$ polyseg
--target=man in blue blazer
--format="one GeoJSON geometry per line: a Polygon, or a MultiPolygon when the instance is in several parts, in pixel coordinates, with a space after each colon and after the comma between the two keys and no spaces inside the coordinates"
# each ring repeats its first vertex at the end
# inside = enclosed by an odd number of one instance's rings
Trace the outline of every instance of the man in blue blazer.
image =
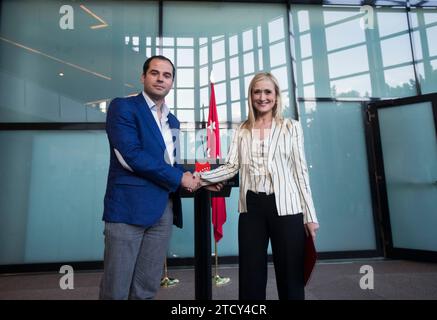
{"type": "Polygon", "coordinates": [[[105,239],[104,270],[100,288],[100,299],[153,299],[160,285],[161,274],[167,251],[173,223],[182,228],[181,200],[178,191],[181,186],[191,191],[199,188],[200,180],[189,172],[185,172],[176,159],[180,124],[176,117],[171,113],[164,101],[173,84],[175,73],[175,67],[169,59],[163,56],[153,56],[144,62],[142,78],[145,90],[137,96],[125,98],[116,98],[110,104],[107,115],[106,127],[110,148],[110,163],[104,205],[105,239]]]}

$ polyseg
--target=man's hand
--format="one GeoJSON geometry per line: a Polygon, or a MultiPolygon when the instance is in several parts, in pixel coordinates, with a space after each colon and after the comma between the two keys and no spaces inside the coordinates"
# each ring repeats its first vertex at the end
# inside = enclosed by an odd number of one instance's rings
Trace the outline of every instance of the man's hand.
{"type": "Polygon", "coordinates": [[[185,172],[183,175],[181,183],[182,187],[183,187],[189,191],[189,192],[193,192],[197,190],[200,186],[200,177],[196,176],[192,176],[194,175],[190,172],[185,172]]]}

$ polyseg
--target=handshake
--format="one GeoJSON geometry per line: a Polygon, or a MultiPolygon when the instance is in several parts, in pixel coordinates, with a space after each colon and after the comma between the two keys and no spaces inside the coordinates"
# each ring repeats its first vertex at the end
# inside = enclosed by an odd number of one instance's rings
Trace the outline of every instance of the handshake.
{"type": "Polygon", "coordinates": [[[194,192],[200,188],[204,186],[207,190],[212,191],[219,191],[222,189],[223,185],[222,183],[218,183],[210,185],[202,181],[199,173],[197,173],[191,174],[193,173],[187,171],[183,175],[181,183],[181,186],[185,188],[186,190],[190,192],[194,192]]]}

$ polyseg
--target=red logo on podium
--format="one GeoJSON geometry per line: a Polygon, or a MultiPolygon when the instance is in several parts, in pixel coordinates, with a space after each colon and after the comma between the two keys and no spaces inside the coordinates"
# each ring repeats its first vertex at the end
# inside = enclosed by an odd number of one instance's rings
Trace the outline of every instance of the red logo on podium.
{"type": "Polygon", "coordinates": [[[211,169],[210,163],[208,162],[203,163],[197,162],[195,164],[195,171],[197,172],[201,172],[210,171],[211,169]]]}

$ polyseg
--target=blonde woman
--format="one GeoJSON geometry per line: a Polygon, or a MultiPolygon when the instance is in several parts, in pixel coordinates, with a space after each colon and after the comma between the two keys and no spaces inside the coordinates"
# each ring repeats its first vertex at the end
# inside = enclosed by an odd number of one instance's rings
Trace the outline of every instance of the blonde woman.
{"type": "Polygon", "coordinates": [[[240,181],[238,241],[239,247],[239,300],[265,300],[267,279],[267,252],[269,239],[271,243],[279,299],[304,299],[304,241],[307,233],[314,238],[319,225],[313,203],[303,145],[303,132],[299,122],[289,119],[283,119],[282,115],[281,92],[276,78],[271,73],[258,73],[253,77],[248,90],[248,119],[241,124],[234,134],[225,164],[214,170],[200,174],[203,185],[209,185],[208,190],[221,189],[221,182],[229,179],[239,172],[240,181]]]}

